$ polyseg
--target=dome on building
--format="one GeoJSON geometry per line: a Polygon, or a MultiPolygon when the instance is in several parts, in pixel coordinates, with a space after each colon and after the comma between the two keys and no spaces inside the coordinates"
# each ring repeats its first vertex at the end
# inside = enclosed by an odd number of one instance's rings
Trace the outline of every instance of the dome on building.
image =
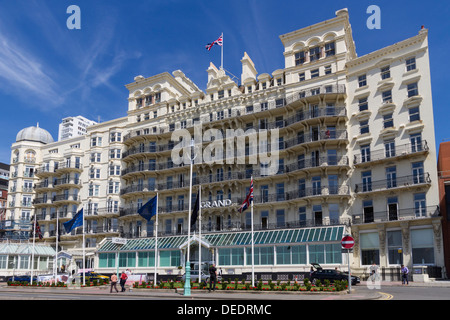
{"type": "Polygon", "coordinates": [[[46,144],[54,142],[54,140],[50,133],[44,129],[40,128],[38,124],[37,126],[33,126],[20,130],[16,137],[16,142],[23,141],[33,141],[40,142],[46,144]]]}

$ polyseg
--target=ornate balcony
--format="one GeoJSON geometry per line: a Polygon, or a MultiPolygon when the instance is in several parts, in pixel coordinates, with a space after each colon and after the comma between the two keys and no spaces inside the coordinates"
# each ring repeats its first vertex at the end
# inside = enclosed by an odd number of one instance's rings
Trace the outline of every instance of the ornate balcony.
{"type": "Polygon", "coordinates": [[[363,211],[358,214],[354,214],[352,218],[352,224],[378,223],[380,222],[399,221],[435,217],[440,215],[439,206],[429,206],[427,207],[422,207],[390,210],[375,212],[368,210],[363,211]]]}
{"type": "Polygon", "coordinates": [[[393,149],[385,150],[386,149],[372,151],[364,155],[360,154],[354,155],[353,164],[357,166],[380,163],[386,160],[390,161],[395,160],[399,160],[407,157],[411,155],[425,154],[428,153],[429,148],[425,140],[418,144],[410,144],[412,143],[397,146],[393,149]]]}
{"type": "Polygon", "coordinates": [[[428,172],[426,173],[392,178],[388,179],[373,181],[368,181],[361,183],[355,185],[354,192],[363,195],[374,192],[381,192],[392,191],[393,189],[421,187],[431,184],[430,174],[428,172]]]}

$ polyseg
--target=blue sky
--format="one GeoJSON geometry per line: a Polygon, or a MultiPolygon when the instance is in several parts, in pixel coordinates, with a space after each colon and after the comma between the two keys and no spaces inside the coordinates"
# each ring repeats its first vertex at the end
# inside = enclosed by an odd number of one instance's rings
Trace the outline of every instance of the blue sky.
{"type": "Polygon", "coordinates": [[[95,120],[107,121],[126,115],[128,93],[124,85],[132,82],[136,75],[147,77],[163,72],[170,72],[180,69],[205,92],[209,61],[220,67],[220,48],[215,46],[210,52],[205,50],[205,44],[214,40],[224,32],[224,68],[239,77],[241,72],[240,60],[246,50],[254,62],[258,73],[270,73],[284,66],[283,50],[279,35],[335,17],[335,10],[348,7],[357,52],[360,56],[416,35],[422,25],[429,29],[429,45],[436,137],[437,146],[444,139],[450,139],[448,103],[449,60],[450,44],[450,3],[446,1],[366,1],[230,0],[161,0],[96,0],[0,0],[0,104],[2,112],[2,137],[0,141],[0,162],[9,163],[11,146],[20,130],[37,123],[51,133],[56,141],[58,134],[58,125],[63,117],[80,115],[95,120]],[[371,4],[381,7],[381,30],[369,30],[365,24],[370,15],[366,11],[371,4]],[[69,30],[65,23],[70,16],[66,11],[70,5],[78,5],[81,10],[81,30],[69,30]]]}

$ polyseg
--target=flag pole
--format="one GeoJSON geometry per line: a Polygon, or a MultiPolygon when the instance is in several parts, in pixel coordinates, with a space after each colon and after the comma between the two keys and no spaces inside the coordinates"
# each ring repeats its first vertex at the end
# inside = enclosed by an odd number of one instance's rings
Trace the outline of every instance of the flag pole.
{"type": "Polygon", "coordinates": [[[59,226],[59,214],[57,209],[56,211],[57,216],[56,227],[56,249],[55,258],[55,262],[53,270],[54,274],[54,281],[56,285],[57,279],[57,272],[58,254],[58,244],[59,226]]]}
{"type": "Polygon", "coordinates": [[[190,236],[191,222],[192,196],[192,185],[193,167],[193,163],[195,158],[192,154],[192,150],[194,147],[194,141],[192,138],[190,145],[190,153],[189,157],[190,165],[190,177],[189,198],[189,202],[188,223],[188,227],[187,250],[187,255],[185,269],[186,276],[185,279],[184,292],[184,296],[191,296],[191,289],[190,282],[191,278],[190,258],[190,236]]]}
{"type": "Polygon", "coordinates": [[[33,238],[33,242],[32,251],[31,260],[30,283],[32,286],[33,280],[33,276],[34,260],[35,244],[36,226],[36,214],[35,212],[34,219],[34,227],[33,238]]]}
{"type": "Polygon", "coordinates": [[[201,282],[201,274],[202,270],[201,255],[202,248],[201,243],[201,185],[199,185],[199,190],[198,194],[199,200],[199,209],[198,207],[199,213],[199,286],[201,282]]]}
{"type": "MultiPolygon", "coordinates": [[[[83,251],[83,286],[87,285],[86,284],[85,279],[85,270],[86,266],[85,259],[85,225],[84,212],[82,212],[82,222],[83,228],[82,226],[83,232],[83,238],[82,236],[83,242],[83,247],[82,245],[83,251]]],[[[83,210],[83,209],[84,208],[80,209],[83,210]]]]}
{"type": "Polygon", "coordinates": [[[158,252],[157,253],[158,246],[158,210],[159,212],[158,205],[159,200],[158,191],[156,194],[156,216],[155,238],[155,258],[154,277],[154,288],[156,285],[157,278],[158,252]]]}
{"type": "Polygon", "coordinates": [[[221,36],[222,38],[221,53],[221,69],[223,69],[223,32],[221,36]]]}
{"type": "MultiPolygon", "coordinates": [[[[252,287],[256,286],[254,284],[254,235],[253,216],[253,195],[251,195],[251,217],[251,238],[252,256],[252,287]]],[[[253,179],[251,176],[251,180],[253,183],[253,179]]]]}

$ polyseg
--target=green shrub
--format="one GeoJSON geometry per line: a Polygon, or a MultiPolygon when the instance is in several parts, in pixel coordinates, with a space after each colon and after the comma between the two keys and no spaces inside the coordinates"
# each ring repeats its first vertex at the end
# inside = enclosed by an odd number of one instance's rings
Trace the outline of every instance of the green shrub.
{"type": "Polygon", "coordinates": [[[316,279],[315,284],[315,286],[319,288],[319,290],[322,289],[323,290],[321,281],[318,279],[316,279]]]}
{"type": "Polygon", "coordinates": [[[304,286],[310,285],[310,281],[309,278],[304,278],[303,283],[304,281],[304,286]]]}
{"type": "Polygon", "coordinates": [[[334,280],[334,285],[336,289],[336,291],[341,291],[346,290],[348,283],[346,280],[341,280],[343,281],[336,280],[335,282],[334,280]]]}
{"type": "Polygon", "coordinates": [[[260,290],[261,292],[263,285],[262,279],[260,279],[257,285],[257,290],[260,290]]]}

